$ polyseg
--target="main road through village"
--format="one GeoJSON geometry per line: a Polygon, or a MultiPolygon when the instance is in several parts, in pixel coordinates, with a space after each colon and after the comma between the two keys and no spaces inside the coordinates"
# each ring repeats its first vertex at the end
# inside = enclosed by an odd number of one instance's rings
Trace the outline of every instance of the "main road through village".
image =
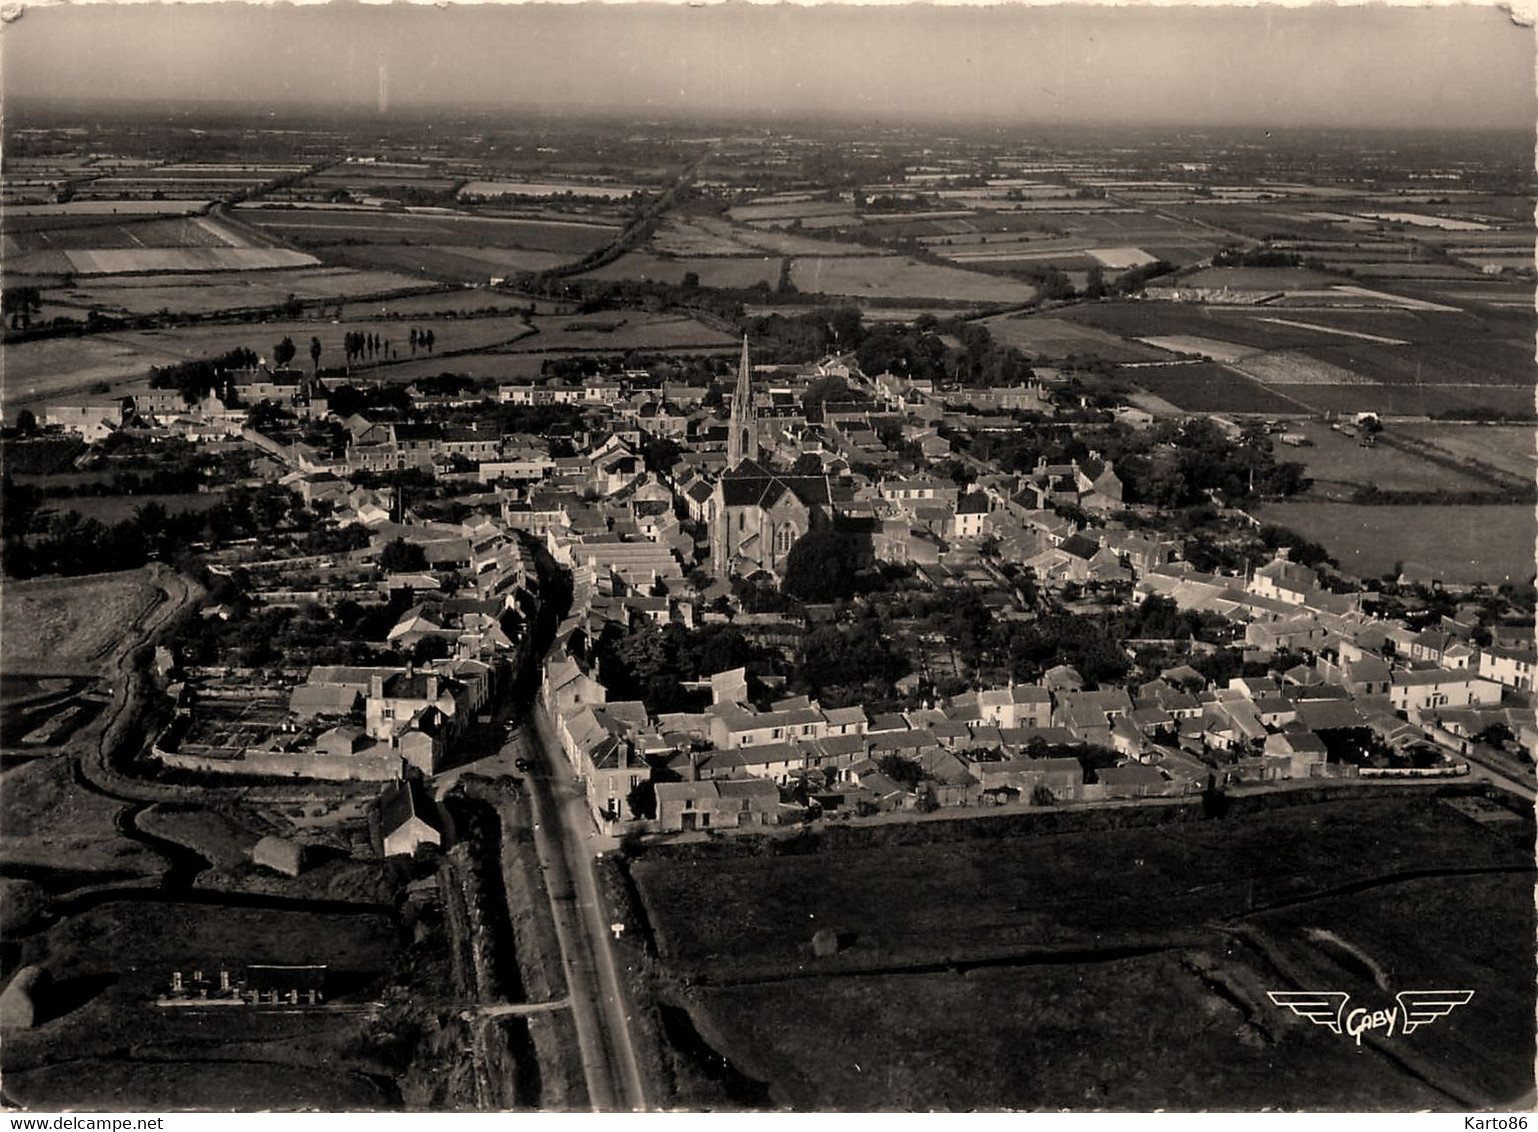
{"type": "Polygon", "coordinates": [[[541,709],[535,706],[528,723],[513,736],[515,743],[534,768],[527,777],[535,815],[534,842],[544,873],[569,990],[569,997],[590,1103],[597,1111],[633,1111],[647,1109],[647,1096],[631,1037],[628,999],[618,974],[608,926],[599,898],[594,865],[596,847],[585,798],[573,782],[567,762],[554,739],[541,709]]]}

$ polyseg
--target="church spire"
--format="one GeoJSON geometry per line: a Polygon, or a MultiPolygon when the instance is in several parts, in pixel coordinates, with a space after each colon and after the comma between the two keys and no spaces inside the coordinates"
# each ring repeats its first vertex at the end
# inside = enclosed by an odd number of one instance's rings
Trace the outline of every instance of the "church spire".
{"type": "Polygon", "coordinates": [[[728,468],[733,468],[745,460],[757,460],[759,453],[755,409],[753,400],[747,336],[744,334],[740,365],[736,389],[733,396],[728,443],[728,468]]]}

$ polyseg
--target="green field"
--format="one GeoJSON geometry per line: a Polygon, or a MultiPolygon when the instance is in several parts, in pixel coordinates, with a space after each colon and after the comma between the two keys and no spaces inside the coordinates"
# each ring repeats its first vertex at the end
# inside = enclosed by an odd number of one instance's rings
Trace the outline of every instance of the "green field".
{"type": "Polygon", "coordinates": [[[747,1078],[772,1084],[775,1102],[799,1109],[1175,1108],[1402,1109],[1524,1106],[1533,1099],[1532,823],[1515,804],[1502,822],[1478,824],[1428,793],[1344,791],[1325,800],[1258,810],[1245,799],[1225,818],[1091,831],[1045,814],[1053,833],[990,818],[827,834],[821,845],[755,855],[704,846],[644,852],[630,864],[670,984],[718,1055],[747,1078]],[[1390,974],[1388,992],[1449,982],[1475,989],[1476,998],[1456,1020],[1363,1050],[1272,1005],[1265,990],[1341,987],[1363,1002],[1389,996],[1335,950],[1316,944],[1321,929],[1355,946],[1390,974]],[[820,928],[840,936],[839,954],[815,958],[809,942],[820,928]]]}
{"type": "Polygon", "coordinates": [[[1471,459],[1509,474],[1529,480],[1533,478],[1535,462],[1535,434],[1533,428],[1521,426],[1451,424],[1409,424],[1395,427],[1395,431],[1419,443],[1429,445],[1458,459],[1471,459]]]}
{"type": "MultiPolygon", "coordinates": [[[[1490,491],[1493,485],[1487,480],[1437,464],[1385,443],[1364,448],[1357,439],[1314,422],[1288,424],[1288,431],[1302,434],[1314,442],[1311,447],[1295,448],[1279,444],[1274,446],[1279,458],[1303,463],[1314,484],[1309,499],[1347,500],[1355,489],[1371,484],[1383,489],[1402,491],[1490,491]]],[[[1396,436],[1407,433],[1407,426],[1393,425],[1390,431],[1396,436]]],[[[1427,426],[1444,428],[1461,426],[1427,426]]]]}
{"type": "Polygon", "coordinates": [[[1079,323],[1056,317],[1007,315],[985,320],[984,324],[995,340],[1018,348],[1033,356],[1048,360],[1074,358],[1098,358],[1112,363],[1154,361],[1168,358],[1168,352],[1079,323]]]}
{"type": "Polygon", "coordinates": [[[1347,572],[1373,578],[1389,572],[1398,564],[1427,571],[1453,582],[1498,584],[1505,581],[1521,582],[1534,574],[1534,512],[1530,506],[1514,504],[1470,507],[1449,505],[1361,506],[1346,503],[1290,501],[1265,505],[1258,509],[1258,517],[1295,531],[1325,546],[1347,572]]]}
{"type": "Polygon", "coordinates": [[[802,292],[858,297],[907,299],[938,298],[967,303],[1026,303],[1034,297],[1036,291],[1030,285],[1009,279],[955,268],[922,263],[901,256],[855,256],[851,257],[808,257],[794,259],[791,270],[791,283],[802,292]]]}

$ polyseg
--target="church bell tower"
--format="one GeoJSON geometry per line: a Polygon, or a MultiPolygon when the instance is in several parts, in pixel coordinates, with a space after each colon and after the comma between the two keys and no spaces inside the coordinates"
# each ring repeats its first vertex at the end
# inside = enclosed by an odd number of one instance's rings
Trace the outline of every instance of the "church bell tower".
{"type": "Polygon", "coordinates": [[[734,468],[746,460],[758,460],[759,453],[755,407],[753,402],[747,338],[744,334],[739,372],[731,410],[727,468],[734,468]]]}

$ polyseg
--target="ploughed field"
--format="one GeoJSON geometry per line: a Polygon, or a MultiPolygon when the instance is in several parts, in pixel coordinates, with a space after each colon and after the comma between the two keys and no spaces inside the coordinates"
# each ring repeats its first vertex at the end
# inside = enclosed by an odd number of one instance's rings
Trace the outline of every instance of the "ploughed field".
{"type": "Polygon", "coordinates": [[[1202,820],[1200,806],[965,820],[823,833],[803,842],[660,847],[645,850],[629,864],[666,977],[662,996],[688,1008],[697,1031],[741,1078],[768,1084],[773,1103],[800,1109],[1105,1108],[1454,1109],[1531,1103],[1533,1084],[1533,820],[1522,808],[1477,801],[1481,821],[1428,792],[1391,791],[1301,794],[1270,808],[1239,798],[1224,818],[1202,820]],[[1271,1004],[1266,990],[1342,990],[1368,1011],[1392,1007],[1399,990],[1474,989],[1470,1004],[1413,1034],[1368,1035],[1361,1046],[1271,1004]],[[812,936],[823,928],[840,940],[837,954],[814,955],[812,936]],[[1161,822],[1112,830],[1111,822],[1161,822]]]}

